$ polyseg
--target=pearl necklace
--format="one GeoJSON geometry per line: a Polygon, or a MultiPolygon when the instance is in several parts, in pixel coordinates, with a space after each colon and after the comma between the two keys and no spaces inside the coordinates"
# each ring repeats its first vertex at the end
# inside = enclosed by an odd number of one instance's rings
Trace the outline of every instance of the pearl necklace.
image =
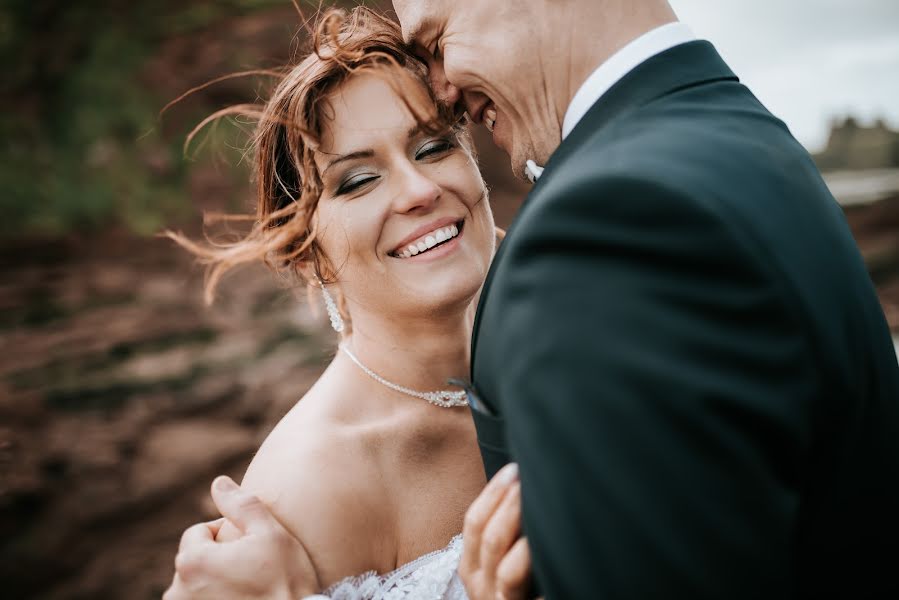
{"type": "Polygon", "coordinates": [[[396,384],[385,379],[367,367],[345,346],[342,345],[338,347],[348,355],[351,360],[364,372],[374,380],[389,388],[401,393],[414,397],[425,400],[434,405],[445,408],[468,406],[467,395],[465,391],[458,392],[445,390],[440,390],[428,392],[421,392],[396,384]]]}

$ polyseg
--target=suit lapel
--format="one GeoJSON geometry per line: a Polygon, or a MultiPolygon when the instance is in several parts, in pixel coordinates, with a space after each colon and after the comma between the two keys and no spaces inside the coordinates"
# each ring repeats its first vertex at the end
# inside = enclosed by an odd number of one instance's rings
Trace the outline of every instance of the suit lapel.
{"type": "Polygon", "coordinates": [[[558,170],[558,166],[580,148],[609,123],[655,100],[682,89],[720,81],[739,80],[708,41],[694,41],[674,47],[651,58],[636,67],[605,93],[590,109],[552,155],[546,165],[543,173],[526,197],[493,260],[483,287],[474,319],[470,358],[470,377],[474,383],[475,360],[482,314],[487,301],[491,285],[500,264],[504,251],[513,235],[521,214],[558,170]]]}

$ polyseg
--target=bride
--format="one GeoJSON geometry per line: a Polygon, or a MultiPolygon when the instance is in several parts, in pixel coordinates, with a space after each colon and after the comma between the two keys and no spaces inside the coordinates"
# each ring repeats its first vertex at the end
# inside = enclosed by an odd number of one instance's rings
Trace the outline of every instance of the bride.
{"type": "MultiPolygon", "coordinates": [[[[290,589],[292,593],[319,591],[332,598],[466,598],[457,570],[463,546],[461,536],[465,512],[485,486],[485,475],[464,391],[446,382],[467,377],[473,310],[496,248],[496,230],[469,134],[459,119],[433,101],[422,64],[406,52],[396,24],[359,7],[350,13],[328,12],[316,29],[315,51],[283,78],[259,115],[254,147],[258,193],[256,223],[248,237],[229,247],[207,247],[170,234],[210,264],[209,297],[222,273],[235,265],[261,259],[273,267],[305,282],[321,296],[340,339],[336,356],[318,381],[270,433],[246,472],[240,491],[255,494],[296,542],[316,579],[290,589]]],[[[175,578],[165,600],[223,596],[223,581],[235,573],[221,573],[214,594],[182,545],[175,578]]],[[[184,541],[201,530],[210,544],[225,545],[248,534],[245,525],[227,520],[188,529],[184,541]]],[[[217,480],[212,493],[218,499],[232,482],[217,480]]],[[[518,504],[513,485],[503,503],[518,504]]],[[[516,522],[506,534],[518,537],[516,522]]],[[[233,597],[249,595],[234,588],[233,597]]]]}

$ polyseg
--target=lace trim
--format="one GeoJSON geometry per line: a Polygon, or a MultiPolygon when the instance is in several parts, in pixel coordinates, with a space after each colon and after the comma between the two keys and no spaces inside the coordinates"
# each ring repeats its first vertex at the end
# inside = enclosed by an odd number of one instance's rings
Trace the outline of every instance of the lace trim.
{"type": "Polygon", "coordinates": [[[445,548],[424,555],[386,574],[380,575],[373,571],[346,578],[329,587],[323,594],[333,600],[441,600],[453,581],[462,551],[462,537],[460,533],[454,537],[445,548]]]}

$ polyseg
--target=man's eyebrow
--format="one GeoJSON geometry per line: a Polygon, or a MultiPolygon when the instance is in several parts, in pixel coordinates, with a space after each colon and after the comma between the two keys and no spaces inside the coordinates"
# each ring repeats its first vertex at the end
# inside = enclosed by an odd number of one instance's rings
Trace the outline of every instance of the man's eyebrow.
{"type": "Polygon", "coordinates": [[[369,149],[356,151],[345,155],[338,156],[330,161],[322,171],[322,176],[332,167],[340,163],[361,158],[369,158],[374,156],[374,151],[369,149]]]}
{"type": "Polygon", "coordinates": [[[420,22],[415,24],[415,28],[408,31],[403,30],[403,40],[405,44],[409,47],[415,46],[416,40],[420,35],[421,29],[422,27],[420,22]]]}
{"type": "Polygon", "coordinates": [[[404,35],[404,40],[407,45],[412,46],[417,44],[420,45],[420,37],[432,28],[432,21],[426,17],[424,17],[416,22],[414,26],[404,35]]]}

